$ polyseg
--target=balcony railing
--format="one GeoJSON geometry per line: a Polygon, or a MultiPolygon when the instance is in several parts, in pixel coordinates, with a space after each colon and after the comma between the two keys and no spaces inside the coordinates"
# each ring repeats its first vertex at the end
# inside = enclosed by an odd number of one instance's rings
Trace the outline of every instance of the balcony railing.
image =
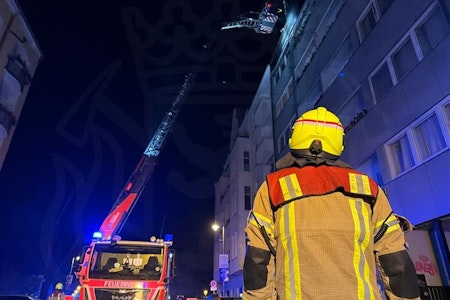
{"type": "Polygon", "coordinates": [[[21,87],[22,92],[23,88],[31,82],[31,76],[29,71],[26,65],[26,61],[22,59],[20,55],[8,55],[8,61],[6,67],[5,67],[8,72],[18,81],[21,87]]]}

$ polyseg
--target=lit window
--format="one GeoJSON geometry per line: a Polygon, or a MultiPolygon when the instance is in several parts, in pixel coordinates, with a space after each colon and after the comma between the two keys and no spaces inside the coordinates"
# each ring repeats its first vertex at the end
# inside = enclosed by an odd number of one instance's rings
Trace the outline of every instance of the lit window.
{"type": "Polygon", "coordinates": [[[442,11],[438,5],[430,14],[426,20],[416,29],[416,34],[421,48],[424,56],[430,53],[432,49],[434,49],[445,36],[449,34],[450,30],[449,25],[445,19],[442,11]]]}
{"type": "Polygon", "coordinates": [[[392,78],[391,77],[387,63],[384,63],[381,68],[379,68],[375,74],[371,77],[371,81],[375,98],[376,99],[380,99],[387,94],[387,93],[393,86],[392,78]]]}
{"type": "Polygon", "coordinates": [[[406,135],[404,135],[393,143],[389,145],[389,150],[392,160],[392,167],[393,175],[396,176],[405,171],[411,168],[414,164],[414,160],[412,155],[411,150],[410,144],[406,135]]]}
{"type": "Polygon", "coordinates": [[[418,62],[411,39],[408,38],[405,42],[392,56],[392,62],[397,76],[397,80],[400,80],[416,66],[418,62]]]}
{"type": "Polygon", "coordinates": [[[413,131],[420,160],[422,161],[443,149],[446,147],[445,140],[442,132],[440,128],[438,120],[435,114],[433,115],[414,128],[413,127],[413,131]]]}

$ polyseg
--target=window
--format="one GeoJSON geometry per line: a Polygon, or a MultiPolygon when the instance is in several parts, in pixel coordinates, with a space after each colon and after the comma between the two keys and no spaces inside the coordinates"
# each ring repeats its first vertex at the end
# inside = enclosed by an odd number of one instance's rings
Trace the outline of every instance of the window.
{"type": "Polygon", "coordinates": [[[409,141],[406,134],[388,146],[392,161],[392,167],[393,175],[396,176],[414,166],[414,161],[409,141]]]}
{"type": "Polygon", "coordinates": [[[396,137],[391,141],[386,144],[385,148],[391,175],[393,178],[415,166],[422,164],[431,157],[438,155],[450,147],[450,137],[449,133],[450,129],[450,97],[447,97],[428,112],[424,114],[417,120],[408,126],[396,137]]]}
{"type": "Polygon", "coordinates": [[[363,14],[360,20],[357,24],[358,34],[359,34],[360,42],[364,41],[366,38],[370,33],[375,26],[377,22],[378,18],[376,14],[375,8],[373,4],[373,2],[371,2],[368,7],[366,11],[363,14]]]}
{"type": "Polygon", "coordinates": [[[245,203],[244,204],[245,210],[251,210],[251,190],[250,186],[244,186],[244,199],[245,203]]]}
{"type": "Polygon", "coordinates": [[[447,129],[450,133],[450,102],[443,106],[443,112],[445,123],[447,127],[447,129]]]}
{"type": "Polygon", "coordinates": [[[413,131],[420,160],[422,161],[436,153],[445,148],[446,146],[445,140],[443,134],[440,129],[438,120],[435,113],[431,116],[413,129],[413,131]]]}
{"type": "Polygon", "coordinates": [[[434,49],[445,36],[449,34],[449,25],[446,21],[442,11],[439,6],[436,6],[427,18],[422,24],[418,26],[415,32],[424,56],[430,53],[432,49],[434,49]]]}
{"type": "Polygon", "coordinates": [[[244,151],[243,156],[244,156],[243,159],[244,171],[250,171],[250,162],[249,153],[248,151],[244,151]]]}
{"type": "Polygon", "coordinates": [[[416,66],[418,62],[418,59],[415,53],[413,45],[409,37],[405,42],[392,56],[392,62],[397,76],[397,80],[400,80],[416,66]]]}
{"type": "Polygon", "coordinates": [[[381,99],[393,86],[392,78],[391,78],[389,70],[387,63],[384,63],[376,72],[370,79],[372,86],[375,99],[381,99]]]}

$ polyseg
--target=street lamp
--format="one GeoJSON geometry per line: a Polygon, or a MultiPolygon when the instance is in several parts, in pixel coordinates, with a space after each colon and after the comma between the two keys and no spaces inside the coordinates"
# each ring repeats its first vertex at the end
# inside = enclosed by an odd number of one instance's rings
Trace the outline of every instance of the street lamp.
{"type": "Polygon", "coordinates": [[[222,239],[222,254],[225,254],[225,245],[224,241],[225,235],[224,236],[225,228],[224,226],[221,226],[215,222],[215,223],[211,224],[213,225],[211,226],[214,231],[218,231],[221,227],[222,239]]]}
{"type": "Polygon", "coordinates": [[[222,296],[225,296],[225,282],[227,277],[228,269],[228,256],[225,252],[225,227],[224,225],[220,226],[217,222],[213,223],[211,227],[214,231],[218,231],[221,227],[222,243],[222,253],[219,257],[219,265],[218,263],[219,275],[222,280],[222,296]]]}

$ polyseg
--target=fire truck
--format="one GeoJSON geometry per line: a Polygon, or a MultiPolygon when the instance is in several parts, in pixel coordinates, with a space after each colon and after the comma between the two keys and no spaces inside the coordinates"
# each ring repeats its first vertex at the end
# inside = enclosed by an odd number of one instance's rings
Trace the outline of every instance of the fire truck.
{"type": "Polygon", "coordinates": [[[194,75],[192,73],[186,76],[185,81],[175,100],[158,127],[143,154],[139,162],[115,202],[108,216],[104,220],[99,231],[94,235],[91,244],[84,249],[80,265],[75,273],[79,282],[80,286],[76,296],[65,296],[66,300],[77,298],[81,300],[166,300],[170,299],[169,287],[174,273],[174,265],[175,253],[171,247],[173,239],[171,235],[167,235],[163,238],[152,237],[147,241],[137,241],[121,240],[119,233],[145,186],[152,174],[159,154],[172,128],[178,113],[181,101],[193,80],[194,75]]]}

